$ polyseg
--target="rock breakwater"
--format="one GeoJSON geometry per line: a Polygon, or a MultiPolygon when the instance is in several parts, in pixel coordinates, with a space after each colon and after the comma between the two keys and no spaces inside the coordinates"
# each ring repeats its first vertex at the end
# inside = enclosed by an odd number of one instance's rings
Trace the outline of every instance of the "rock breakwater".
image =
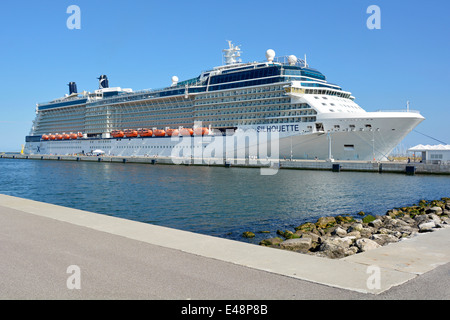
{"type": "Polygon", "coordinates": [[[442,198],[438,200],[422,200],[416,205],[388,210],[385,215],[378,215],[374,216],[359,212],[354,216],[346,215],[320,217],[315,223],[307,222],[297,227],[293,230],[277,231],[277,237],[265,239],[260,242],[261,245],[330,258],[336,259],[367,251],[412,237],[420,233],[432,232],[440,228],[450,227],[450,198],[442,198]]]}

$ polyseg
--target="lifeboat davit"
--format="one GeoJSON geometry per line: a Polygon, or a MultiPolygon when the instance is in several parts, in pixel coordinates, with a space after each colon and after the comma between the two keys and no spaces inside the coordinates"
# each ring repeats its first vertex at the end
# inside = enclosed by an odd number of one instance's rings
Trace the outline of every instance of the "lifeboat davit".
{"type": "Polygon", "coordinates": [[[183,136],[192,136],[194,132],[191,128],[181,128],[179,132],[180,135],[183,136]]]}
{"type": "Polygon", "coordinates": [[[49,136],[49,140],[55,140],[56,138],[56,136],[51,134],[49,136]]]}
{"type": "Polygon", "coordinates": [[[60,134],[56,134],[56,136],[55,134],[56,140],[62,140],[63,138],[64,137],[60,134]]]}
{"type": "Polygon", "coordinates": [[[69,140],[70,139],[70,135],[68,134],[63,134],[62,136],[63,140],[69,140]]]}
{"type": "Polygon", "coordinates": [[[43,136],[42,134],[42,140],[49,140],[49,136],[44,134],[43,136]]]}
{"type": "Polygon", "coordinates": [[[125,137],[137,137],[138,135],[138,134],[137,130],[131,129],[127,129],[123,131],[125,132],[124,133],[125,137]]]}
{"type": "Polygon", "coordinates": [[[168,136],[178,136],[179,134],[179,130],[177,129],[167,129],[166,132],[168,136]]]}
{"type": "Polygon", "coordinates": [[[115,130],[111,132],[111,135],[115,138],[123,138],[124,136],[124,132],[120,130],[115,130]]]}
{"type": "Polygon", "coordinates": [[[155,136],[160,137],[161,137],[165,136],[166,132],[164,130],[156,129],[157,130],[153,130],[155,131],[153,132],[155,136]]]}
{"type": "Polygon", "coordinates": [[[148,129],[139,129],[138,131],[138,135],[142,137],[149,137],[150,135],[150,138],[153,134],[152,130],[148,129]]]}
{"type": "Polygon", "coordinates": [[[75,140],[78,138],[78,135],[74,133],[71,133],[70,135],[70,139],[75,140]]]}
{"type": "Polygon", "coordinates": [[[197,135],[207,135],[209,133],[209,129],[205,127],[199,127],[194,129],[194,134],[197,135]]]}

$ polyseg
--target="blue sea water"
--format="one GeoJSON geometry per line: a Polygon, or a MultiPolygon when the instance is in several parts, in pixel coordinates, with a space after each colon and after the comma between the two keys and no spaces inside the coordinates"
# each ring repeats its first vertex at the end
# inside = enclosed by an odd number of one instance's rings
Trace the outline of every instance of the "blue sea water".
{"type": "Polygon", "coordinates": [[[264,238],[275,236],[277,230],[292,229],[305,221],[315,222],[319,216],[345,214],[355,215],[360,211],[373,214],[385,214],[388,209],[415,204],[422,199],[432,200],[450,196],[450,176],[424,175],[411,176],[400,174],[289,170],[280,170],[273,176],[260,175],[259,169],[216,167],[83,162],[0,159],[0,193],[59,205],[193,232],[255,243],[264,238]],[[257,236],[251,240],[242,237],[243,231],[253,231],[257,236]],[[270,234],[258,233],[270,230],[270,234]]]}

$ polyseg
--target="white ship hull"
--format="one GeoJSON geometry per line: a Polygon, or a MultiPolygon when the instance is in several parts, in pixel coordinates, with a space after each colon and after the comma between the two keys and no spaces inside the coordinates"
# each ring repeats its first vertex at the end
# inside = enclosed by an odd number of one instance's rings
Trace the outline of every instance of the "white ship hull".
{"type": "Polygon", "coordinates": [[[314,123],[288,123],[273,125],[247,126],[240,128],[230,135],[216,135],[185,137],[150,137],[94,139],[28,142],[24,150],[25,154],[49,154],[58,155],[91,154],[100,149],[105,155],[116,156],[137,156],[186,158],[226,160],[251,159],[327,159],[331,158],[337,160],[385,160],[389,154],[402,140],[409,133],[424,119],[420,114],[407,112],[366,112],[359,115],[352,114],[351,118],[344,114],[333,114],[333,118],[328,114],[318,118],[317,122],[322,124],[323,128],[316,128],[314,123]]]}

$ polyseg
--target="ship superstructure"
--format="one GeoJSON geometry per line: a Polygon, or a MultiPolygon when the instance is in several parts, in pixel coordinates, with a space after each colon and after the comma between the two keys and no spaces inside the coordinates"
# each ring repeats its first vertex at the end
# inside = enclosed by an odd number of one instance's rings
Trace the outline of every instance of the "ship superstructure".
{"type": "MultiPolygon", "coordinates": [[[[233,135],[239,140],[251,131],[270,134],[277,139],[278,157],[283,158],[302,159],[383,160],[406,135],[424,119],[418,112],[409,111],[389,112],[367,112],[357,104],[351,93],[334,84],[329,83],[322,73],[308,66],[306,59],[300,59],[293,55],[276,58],[274,50],[266,50],[266,61],[242,63],[240,59],[240,48],[230,42],[227,49],[223,50],[225,64],[203,72],[197,77],[182,81],[173,75],[171,85],[162,89],[135,91],[118,87],[110,87],[106,75],[99,76],[99,88],[93,92],[78,93],[75,82],[69,83],[69,94],[62,98],[36,105],[36,115],[30,135],[26,139],[25,154],[80,154],[99,149],[110,155],[125,155],[172,156],[179,153],[180,139],[173,139],[174,136],[191,137],[197,136],[195,130],[203,137],[208,137],[198,147],[190,144],[189,148],[216,148],[211,155],[218,158],[225,158],[224,138],[233,135]]],[[[249,157],[248,149],[243,155],[249,157]]]]}

